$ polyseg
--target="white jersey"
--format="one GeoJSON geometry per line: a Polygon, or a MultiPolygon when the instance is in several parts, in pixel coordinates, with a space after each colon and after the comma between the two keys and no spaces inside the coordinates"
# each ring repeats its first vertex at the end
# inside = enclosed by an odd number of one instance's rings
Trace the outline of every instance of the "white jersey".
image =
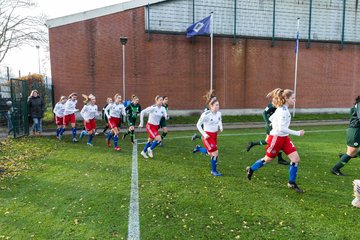
{"type": "Polygon", "coordinates": [[[125,110],[125,108],[123,104],[121,103],[117,104],[115,103],[111,103],[113,104],[109,104],[105,109],[105,113],[108,118],[112,117],[119,118],[120,118],[122,114],[124,116],[126,115],[125,110]]]}
{"type": "Polygon", "coordinates": [[[140,126],[143,126],[143,119],[145,114],[147,114],[149,115],[148,119],[148,123],[152,124],[153,125],[159,125],[160,123],[161,118],[164,117],[167,119],[168,119],[168,115],[166,110],[165,107],[162,106],[158,107],[157,105],[153,105],[141,111],[140,116],[140,126]]]}
{"type": "Polygon", "coordinates": [[[300,131],[296,131],[289,129],[289,127],[291,120],[291,115],[289,111],[287,106],[283,105],[285,106],[278,107],[274,113],[270,116],[269,120],[271,121],[272,129],[270,132],[270,135],[277,136],[288,136],[289,134],[293,135],[300,136],[300,131]]]}
{"type": "Polygon", "coordinates": [[[64,116],[65,115],[69,115],[74,113],[78,111],[78,109],[76,109],[77,100],[74,100],[68,99],[65,104],[64,116]]]}
{"type": "Polygon", "coordinates": [[[64,104],[60,102],[58,102],[57,104],[56,102],[55,108],[54,106],[53,112],[56,116],[57,117],[63,117],[64,115],[65,108],[65,104],[64,104]]]}
{"type": "Polygon", "coordinates": [[[201,134],[204,136],[206,135],[206,132],[212,132],[214,133],[217,132],[220,128],[221,132],[223,128],[222,121],[221,112],[217,111],[219,112],[214,113],[209,110],[208,110],[204,112],[203,112],[200,118],[197,123],[197,127],[201,134]],[[202,127],[203,124],[203,129],[202,127]]]}
{"type": "Polygon", "coordinates": [[[93,105],[89,104],[88,105],[84,105],[84,106],[80,113],[83,118],[85,121],[93,119],[97,116],[99,115],[98,110],[98,109],[97,105],[93,105]]]}

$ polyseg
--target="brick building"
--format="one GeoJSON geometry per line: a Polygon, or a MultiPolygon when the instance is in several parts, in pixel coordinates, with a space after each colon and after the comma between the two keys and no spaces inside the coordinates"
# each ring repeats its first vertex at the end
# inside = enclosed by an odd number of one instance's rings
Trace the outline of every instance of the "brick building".
{"type": "Polygon", "coordinates": [[[48,21],[52,74],[56,98],[74,91],[81,93],[91,93],[96,94],[100,107],[107,96],[112,96],[117,92],[122,93],[122,49],[119,40],[119,36],[128,36],[126,48],[126,98],[133,93],[139,96],[143,106],[151,105],[156,94],[169,96],[171,109],[182,110],[202,109],[203,105],[202,95],[209,88],[210,62],[210,38],[205,36],[188,39],[185,35],[185,29],[191,24],[214,12],[214,84],[222,109],[229,109],[228,113],[255,113],[267,104],[266,93],[277,87],[293,89],[295,57],[294,53],[297,17],[301,17],[297,93],[297,107],[305,111],[317,111],[321,108],[337,111],[346,111],[360,91],[360,46],[354,43],[360,42],[360,36],[357,30],[357,6],[351,2],[344,6],[341,1],[319,0],[312,7],[309,0],[285,0],[279,1],[267,0],[250,0],[246,1],[224,0],[135,0],[128,2],[54,19],[48,21]]]}

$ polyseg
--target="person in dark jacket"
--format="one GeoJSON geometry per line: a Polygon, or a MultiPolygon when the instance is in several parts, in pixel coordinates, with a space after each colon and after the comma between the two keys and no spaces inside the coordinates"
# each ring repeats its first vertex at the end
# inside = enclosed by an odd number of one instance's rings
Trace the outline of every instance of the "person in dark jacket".
{"type": "Polygon", "coordinates": [[[32,130],[34,135],[38,133],[39,135],[42,131],[42,119],[44,115],[44,108],[45,108],[43,99],[40,97],[37,90],[33,90],[30,95],[28,99],[28,105],[29,113],[33,120],[32,130]]]}

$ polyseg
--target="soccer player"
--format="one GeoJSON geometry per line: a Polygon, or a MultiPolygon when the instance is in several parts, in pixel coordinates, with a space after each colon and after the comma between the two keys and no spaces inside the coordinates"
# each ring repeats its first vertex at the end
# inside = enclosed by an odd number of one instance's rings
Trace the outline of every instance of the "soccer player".
{"type": "Polygon", "coordinates": [[[254,172],[266,164],[271,162],[277,156],[279,151],[283,150],[286,155],[287,155],[291,161],[289,169],[289,178],[288,187],[295,190],[299,193],[303,193],[303,190],[299,188],[296,182],[297,173],[298,169],[298,165],[300,158],[296,149],[296,148],[289,137],[288,134],[299,136],[303,136],[305,132],[304,130],[296,131],[289,129],[289,127],[291,120],[291,116],[288,107],[295,103],[295,97],[292,90],[287,89],[285,90],[278,88],[268,94],[273,98],[273,105],[277,108],[274,114],[270,118],[272,125],[272,129],[268,138],[266,150],[266,155],[258,160],[250,167],[249,166],[246,168],[247,174],[248,179],[250,180],[254,172]]]}
{"type": "MultiPolygon", "coordinates": [[[[258,145],[266,145],[267,143],[268,136],[272,128],[271,123],[271,122],[269,119],[272,114],[276,111],[276,108],[273,103],[269,103],[268,105],[263,112],[262,115],[265,122],[265,127],[267,135],[266,139],[258,141],[253,141],[249,142],[246,150],[247,150],[248,153],[252,147],[258,145]]],[[[285,165],[289,165],[290,163],[282,158],[282,152],[280,151],[277,157],[278,157],[278,163],[281,164],[285,165]]],[[[268,99],[271,96],[267,96],[268,99]]]]}
{"type": "Polygon", "coordinates": [[[112,98],[108,97],[106,101],[107,102],[105,106],[103,107],[102,112],[102,118],[105,120],[106,124],[103,130],[103,133],[106,134],[106,130],[107,131],[109,127],[108,122],[108,118],[106,114],[105,113],[105,109],[106,109],[108,105],[112,104],[113,101],[112,98]]]}
{"type": "Polygon", "coordinates": [[[89,137],[87,143],[88,146],[93,146],[92,141],[93,138],[95,134],[96,128],[96,122],[95,118],[99,115],[97,105],[95,105],[96,101],[96,99],[94,95],[90,94],[89,96],[85,95],[81,95],[85,98],[84,103],[85,104],[83,108],[80,113],[84,120],[84,122],[85,130],[82,131],[80,135],[80,141],[85,135],[89,135],[89,137]]]}
{"type": "Polygon", "coordinates": [[[138,114],[140,114],[141,110],[141,107],[139,103],[139,98],[135,95],[133,94],[131,99],[132,99],[130,104],[125,108],[126,116],[127,114],[128,125],[129,127],[127,132],[123,135],[122,139],[124,140],[126,137],[126,136],[130,134],[132,144],[134,143],[135,127],[136,122],[138,114]]]}
{"type": "Polygon", "coordinates": [[[344,174],[339,170],[343,167],[349,162],[351,158],[353,158],[357,157],[360,141],[360,103],[360,96],[358,96],[355,100],[354,106],[350,109],[350,116],[351,114],[349,125],[347,129],[347,135],[346,133],[347,143],[347,149],[346,153],[341,156],[340,160],[331,170],[332,173],[338,176],[344,176],[344,174]]]}
{"type": "Polygon", "coordinates": [[[122,98],[120,94],[116,94],[114,97],[114,103],[110,105],[109,104],[105,110],[105,113],[107,116],[109,120],[109,126],[111,130],[108,134],[106,141],[108,147],[110,148],[111,146],[110,142],[112,137],[112,132],[114,135],[113,134],[114,142],[114,150],[116,151],[120,151],[121,149],[118,145],[118,137],[119,131],[118,127],[120,126],[121,116],[125,116],[126,115],[124,106],[122,102],[122,98]]]}
{"type": "Polygon", "coordinates": [[[76,121],[75,112],[79,111],[79,109],[76,109],[77,99],[77,93],[74,92],[69,95],[68,99],[65,104],[64,116],[63,121],[63,127],[60,132],[59,135],[59,137],[60,141],[67,125],[70,123],[71,123],[72,131],[72,140],[74,143],[79,141],[76,138],[76,121]]]}
{"type": "Polygon", "coordinates": [[[143,123],[144,115],[147,114],[149,115],[147,125],[146,123],[146,128],[148,135],[148,141],[143,150],[141,154],[144,158],[148,158],[148,156],[153,159],[153,150],[161,141],[161,137],[158,132],[159,127],[161,118],[164,117],[168,120],[168,116],[166,110],[163,106],[163,98],[159,95],[155,97],[155,105],[150,106],[140,112],[140,121],[139,128],[143,127],[143,123]]]}
{"type": "Polygon", "coordinates": [[[55,124],[57,125],[56,136],[58,139],[59,137],[59,135],[63,127],[64,127],[63,122],[65,107],[65,102],[67,101],[67,97],[65,96],[61,96],[59,102],[57,103],[56,104],[53,110],[53,112],[55,115],[55,124]]]}
{"type": "Polygon", "coordinates": [[[218,157],[217,138],[217,134],[218,130],[223,131],[222,118],[219,109],[220,108],[218,99],[215,97],[213,97],[207,101],[209,110],[205,111],[201,116],[197,123],[197,127],[202,136],[202,140],[205,147],[208,153],[211,158],[210,163],[211,161],[211,174],[215,176],[222,176],[222,174],[217,171],[218,157]]]}
{"type": "MultiPolygon", "coordinates": [[[[158,144],[161,146],[163,146],[163,141],[166,136],[168,132],[167,123],[167,119],[166,121],[165,117],[162,117],[160,121],[159,129],[162,128],[163,130],[163,132],[161,136],[161,142],[158,144]]],[[[167,115],[168,113],[168,98],[167,96],[163,96],[163,107],[165,108],[167,115]]],[[[170,120],[170,117],[169,118],[170,120]]]]}
{"type": "MultiPolygon", "coordinates": [[[[216,90],[212,90],[208,92],[203,96],[206,100],[206,102],[205,107],[203,111],[205,112],[205,111],[209,110],[208,105],[210,101],[212,98],[216,98],[215,91],[216,90]]],[[[201,139],[201,135],[199,135],[196,133],[195,132],[191,139],[193,141],[197,139],[201,139]]],[[[195,153],[194,150],[193,152],[195,153]]]]}

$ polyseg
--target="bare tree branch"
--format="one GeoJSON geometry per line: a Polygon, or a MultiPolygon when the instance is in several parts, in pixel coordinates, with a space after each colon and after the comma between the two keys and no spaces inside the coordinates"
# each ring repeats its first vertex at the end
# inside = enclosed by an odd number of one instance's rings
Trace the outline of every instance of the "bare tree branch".
{"type": "Polygon", "coordinates": [[[36,4],[30,0],[0,0],[0,64],[3,60],[10,49],[18,48],[25,45],[32,45],[43,44],[47,42],[47,38],[46,27],[44,26],[45,20],[45,16],[36,16],[32,13],[36,4]],[[27,14],[24,13],[26,9],[27,14]]]}

